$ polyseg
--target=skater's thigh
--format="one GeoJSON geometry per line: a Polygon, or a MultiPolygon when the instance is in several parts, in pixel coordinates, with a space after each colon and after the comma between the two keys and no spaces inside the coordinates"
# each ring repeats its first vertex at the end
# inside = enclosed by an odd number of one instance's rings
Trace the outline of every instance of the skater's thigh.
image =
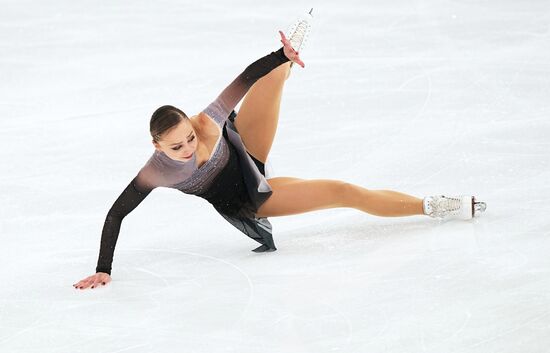
{"type": "Polygon", "coordinates": [[[261,217],[269,217],[291,215],[323,209],[337,207],[341,207],[342,200],[344,196],[348,191],[348,183],[339,180],[321,179],[310,180],[291,177],[275,177],[267,180],[271,187],[273,192],[271,196],[262,205],[258,210],[257,214],[261,217]]]}

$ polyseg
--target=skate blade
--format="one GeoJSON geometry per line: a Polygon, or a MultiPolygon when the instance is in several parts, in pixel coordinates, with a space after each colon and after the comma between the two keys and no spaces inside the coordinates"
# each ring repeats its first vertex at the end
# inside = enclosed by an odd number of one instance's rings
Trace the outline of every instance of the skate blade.
{"type": "Polygon", "coordinates": [[[473,217],[477,216],[482,213],[485,212],[486,208],[486,204],[485,202],[477,201],[476,200],[474,196],[472,199],[472,215],[473,217]]]}

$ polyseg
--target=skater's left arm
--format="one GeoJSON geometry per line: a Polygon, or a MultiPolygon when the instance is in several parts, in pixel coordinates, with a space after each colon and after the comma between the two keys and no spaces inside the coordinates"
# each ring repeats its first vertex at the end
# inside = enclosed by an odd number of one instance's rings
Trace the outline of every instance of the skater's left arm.
{"type": "Polygon", "coordinates": [[[256,81],[267,74],[275,68],[290,60],[283,54],[283,47],[257,60],[251,64],[228,85],[218,96],[215,100],[206,107],[203,111],[211,117],[222,126],[225,121],[231,112],[241,100],[256,81]]]}
{"type": "Polygon", "coordinates": [[[230,114],[239,102],[245,95],[254,83],[277,67],[291,60],[303,67],[304,64],[299,57],[298,53],[293,49],[289,41],[285,36],[283,32],[279,31],[283,45],[279,50],[274,51],[252,63],[227,86],[216,99],[202,111],[207,114],[222,126],[230,114]]]}

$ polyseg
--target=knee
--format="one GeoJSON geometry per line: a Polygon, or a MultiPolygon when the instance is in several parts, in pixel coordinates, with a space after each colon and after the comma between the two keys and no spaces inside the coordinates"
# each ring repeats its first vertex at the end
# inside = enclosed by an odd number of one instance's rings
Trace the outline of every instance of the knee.
{"type": "Polygon", "coordinates": [[[283,81],[287,79],[289,77],[290,73],[290,62],[288,62],[272,70],[268,76],[270,76],[276,80],[283,81]]]}
{"type": "Polygon", "coordinates": [[[344,207],[353,207],[355,208],[361,205],[365,204],[365,202],[371,202],[375,199],[376,195],[376,191],[365,188],[348,182],[341,182],[339,189],[339,193],[342,195],[341,198],[345,204],[344,207]]]}
{"type": "Polygon", "coordinates": [[[355,185],[348,182],[342,181],[338,181],[335,185],[335,192],[338,198],[341,202],[342,206],[346,207],[353,204],[354,200],[357,196],[357,189],[355,185]]]}

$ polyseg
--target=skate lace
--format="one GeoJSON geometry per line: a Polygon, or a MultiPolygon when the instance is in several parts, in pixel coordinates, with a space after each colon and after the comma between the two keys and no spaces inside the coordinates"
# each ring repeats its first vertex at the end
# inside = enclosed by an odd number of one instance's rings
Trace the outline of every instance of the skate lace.
{"type": "Polygon", "coordinates": [[[299,51],[304,48],[310,33],[311,29],[311,24],[310,20],[312,19],[312,8],[309,13],[305,16],[298,19],[290,28],[287,32],[287,36],[294,50],[299,51]]]}
{"type": "Polygon", "coordinates": [[[435,196],[431,204],[433,211],[432,216],[435,217],[442,218],[449,215],[455,214],[459,212],[461,208],[461,200],[460,198],[441,196],[435,196]]]}

